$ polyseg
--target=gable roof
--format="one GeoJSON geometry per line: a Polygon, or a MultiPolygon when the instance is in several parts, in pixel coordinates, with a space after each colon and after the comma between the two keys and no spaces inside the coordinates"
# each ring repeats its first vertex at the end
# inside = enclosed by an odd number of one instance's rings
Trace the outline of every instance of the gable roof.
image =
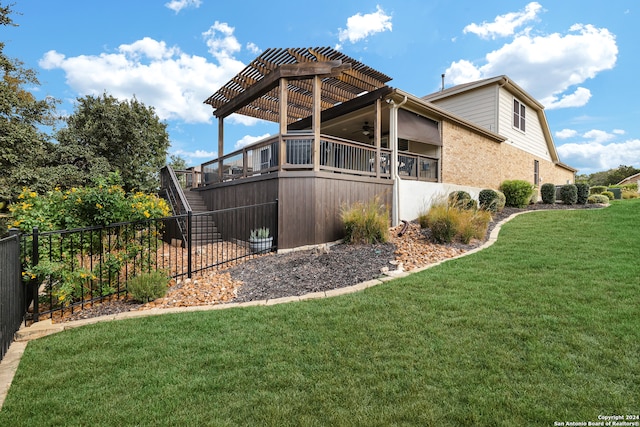
{"type": "Polygon", "coordinates": [[[578,170],[567,165],[560,162],[560,161],[544,110],[544,106],[532,96],[518,85],[506,75],[501,75],[494,77],[488,78],[472,82],[461,84],[424,96],[422,99],[428,102],[436,102],[439,100],[465,93],[480,88],[492,85],[496,85],[503,88],[513,94],[535,111],[538,117],[549,153],[552,159],[557,165],[574,172],[578,170]]]}
{"type": "Polygon", "coordinates": [[[220,118],[236,113],[279,123],[279,107],[280,101],[279,82],[280,78],[287,78],[287,122],[291,123],[295,121],[312,115],[313,109],[312,83],[310,79],[318,75],[322,80],[321,91],[321,111],[353,99],[364,93],[371,92],[384,87],[391,78],[330,47],[319,47],[315,48],[273,48],[267,49],[220,89],[203,102],[215,108],[214,115],[220,118]]]}
{"type": "Polygon", "coordinates": [[[509,91],[517,95],[522,99],[526,101],[537,109],[544,110],[544,106],[507,76],[505,75],[499,75],[501,76],[492,77],[458,85],[444,89],[421,98],[427,101],[434,101],[477,89],[486,86],[499,84],[502,87],[506,87],[509,91]]]}
{"type": "Polygon", "coordinates": [[[618,185],[622,185],[626,183],[629,183],[635,180],[640,180],[640,173],[637,173],[635,174],[625,178],[618,183],[616,184],[618,185]]]}

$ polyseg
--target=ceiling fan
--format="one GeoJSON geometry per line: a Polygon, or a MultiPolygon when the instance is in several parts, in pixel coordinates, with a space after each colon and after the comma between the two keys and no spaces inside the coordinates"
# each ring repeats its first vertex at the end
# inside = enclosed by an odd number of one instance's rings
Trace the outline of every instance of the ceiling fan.
{"type": "Polygon", "coordinates": [[[372,135],[374,130],[373,126],[369,126],[368,121],[365,121],[362,127],[358,130],[352,133],[361,133],[364,135],[372,135]]]}

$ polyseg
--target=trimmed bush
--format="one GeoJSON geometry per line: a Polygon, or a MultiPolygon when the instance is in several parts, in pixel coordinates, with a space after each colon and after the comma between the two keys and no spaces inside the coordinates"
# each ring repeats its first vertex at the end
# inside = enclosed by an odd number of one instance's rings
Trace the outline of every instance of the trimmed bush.
{"type": "Polygon", "coordinates": [[[601,194],[608,189],[607,188],[606,186],[593,186],[591,187],[590,188],[590,194],[601,194]]]}
{"type": "Polygon", "coordinates": [[[613,200],[615,197],[614,193],[610,191],[605,191],[599,194],[606,196],[609,200],[613,200]]]}
{"type": "Polygon", "coordinates": [[[376,196],[367,203],[356,202],[349,207],[343,207],[341,214],[341,218],[345,227],[345,242],[350,243],[383,243],[387,241],[389,232],[390,218],[389,211],[386,205],[382,203],[379,196],[376,196]]]}
{"type": "Polygon", "coordinates": [[[479,209],[491,212],[498,212],[499,197],[497,191],[490,189],[482,189],[479,194],[479,209]]]}
{"type": "Polygon", "coordinates": [[[541,186],[541,194],[542,202],[546,204],[555,204],[556,198],[556,188],[554,184],[550,183],[546,183],[541,186]]]}
{"type": "Polygon", "coordinates": [[[454,191],[449,194],[448,199],[449,205],[462,209],[473,209],[477,208],[477,203],[471,196],[468,192],[464,191],[454,191]]]}
{"type": "Polygon", "coordinates": [[[573,184],[566,184],[561,187],[560,192],[560,198],[564,204],[571,205],[575,204],[577,201],[577,187],[573,184]]]}
{"type": "Polygon", "coordinates": [[[607,196],[600,194],[593,194],[588,197],[588,203],[591,204],[607,204],[609,203],[609,199],[607,196]]]}
{"type": "Polygon", "coordinates": [[[133,299],[140,302],[145,303],[155,300],[164,296],[168,290],[169,278],[163,271],[154,271],[153,272],[141,274],[130,279],[127,283],[127,290],[133,299]]]}
{"type": "Polygon", "coordinates": [[[533,187],[529,182],[522,180],[506,180],[501,184],[500,189],[504,194],[506,199],[505,205],[510,207],[525,208],[529,203],[533,191],[533,187]]]}
{"type": "Polygon", "coordinates": [[[575,183],[577,190],[577,204],[582,205],[586,204],[589,196],[589,190],[590,192],[589,185],[587,184],[581,183],[577,183],[576,185],[575,183]]]}

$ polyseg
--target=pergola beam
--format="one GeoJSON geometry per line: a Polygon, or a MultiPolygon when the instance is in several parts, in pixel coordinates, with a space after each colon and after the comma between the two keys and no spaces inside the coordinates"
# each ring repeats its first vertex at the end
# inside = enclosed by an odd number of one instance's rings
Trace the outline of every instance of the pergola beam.
{"type": "MultiPolygon", "coordinates": [[[[285,64],[276,69],[254,84],[247,86],[244,91],[215,110],[214,115],[219,118],[223,118],[233,113],[266,94],[279,85],[280,79],[285,78],[289,80],[308,79],[312,78],[318,75],[333,75],[349,69],[350,65],[341,63],[341,61],[326,61],[322,62],[315,62],[292,64],[285,64]]],[[[239,83],[238,79],[233,79],[234,82],[239,83]]]]}

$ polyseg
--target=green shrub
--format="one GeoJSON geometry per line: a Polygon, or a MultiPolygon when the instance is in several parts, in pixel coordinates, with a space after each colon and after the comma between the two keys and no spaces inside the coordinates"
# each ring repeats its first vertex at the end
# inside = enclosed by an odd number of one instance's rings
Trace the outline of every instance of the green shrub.
{"type": "Polygon", "coordinates": [[[532,192],[531,196],[529,200],[529,204],[534,204],[538,203],[539,194],[538,187],[534,186],[532,190],[532,192]]]}
{"type": "Polygon", "coordinates": [[[589,196],[589,190],[590,192],[589,185],[587,184],[581,183],[577,183],[576,185],[575,183],[577,190],[577,204],[582,205],[586,204],[589,196]]]}
{"type": "Polygon", "coordinates": [[[607,204],[609,203],[609,199],[607,196],[600,194],[593,194],[588,197],[588,203],[591,204],[607,204]]]}
{"type": "Polygon", "coordinates": [[[590,194],[602,194],[602,192],[606,191],[608,187],[604,186],[593,186],[591,187],[590,188],[590,194]]]}
{"type": "Polygon", "coordinates": [[[604,191],[601,193],[600,194],[605,196],[608,197],[609,200],[613,200],[615,197],[614,193],[610,191],[604,191]]]}
{"type": "Polygon", "coordinates": [[[622,192],[622,198],[625,199],[633,199],[640,198],[640,194],[636,191],[632,190],[628,190],[624,189],[622,192]]]}
{"type": "Polygon", "coordinates": [[[554,184],[550,183],[546,183],[541,186],[541,194],[542,202],[546,204],[555,204],[556,198],[556,187],[554,184]]]}
{"type": "Polygon", "coordinates": [[[573,184],[564,184],[560,189],[560,198],[564,204],[571,205],[575,204],[577,201],[577,187],[573,184]]]}
{"type": "Polygon", "coordinates": [[[162,297],[165,295],[168,289],[169,277],[162,271],[159,270],[148,273],[143,273],[128,280],[127,285],[127,290],[130,296],[136,301],[146,303],[162,297]]]}
{"type": "Polygon", "coordinates": [[[477,208],[477,203],[471,196],[468,192],[464,191],[455,191],[450,193],[448,197],[448,201],[451,206],[457,207],[461,209],[473,209],[477,208]]]}
{"type": "Polygon", "coordinates": [[[522,180],[506,180],[501,184],[500,189],[504,194],[506,199],[505,205],[511,207],[523,208],[527,206],[531,198],[533,187],[529,182],[522,180]]]}
{"type": "Polygon", "coordinates": [[[388,207],[382,203],[378,195],[367,203],[357,202],[348,207],[343,207],[341,213],[341,218],[344,224],[345,230],[345,242],[352,243],[383,243],[387,241],[389,232],[390,218],[388,207]]]}
{"type": "Polygon", "coordinates": [[[118,185],[110,185],[105,182],[93,187],[72,188],[65,191],[57,188],[41,196],[25,187],[18,197],[18,201],[10,206],[13,221],[8,226],[19,228],[24,232],[29,232],[36,226],[42,231],[58,230],[100,225],[107,225],[113,223],[167,217],[170,213],[170,208],[166,201],[158,196],[141,193],[134,193],[126,194],[122,187],[118,185]]]}
{"type": "Polygon", "coordinates": [[[622,187],[623,190],[627,191],[631,191],[638,192],[638,184],[636,181],[635,183],[625,184],[622,187]]]}
{"type": "Polygon", "coordinates": [[[491,212],[498,212],[499,197],[497,191],[490,189],[482,189],[479,194],[479,209],[491,212]]]}

